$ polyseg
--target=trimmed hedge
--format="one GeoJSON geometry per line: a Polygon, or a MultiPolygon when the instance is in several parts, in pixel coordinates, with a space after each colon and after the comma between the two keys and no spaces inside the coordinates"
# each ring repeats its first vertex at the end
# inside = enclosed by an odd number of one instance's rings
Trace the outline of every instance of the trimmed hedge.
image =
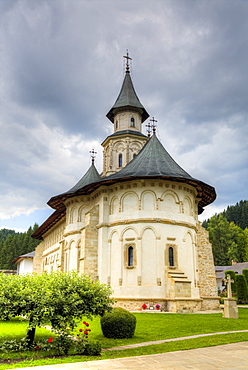
{"type": "Polygon", "coordinates": [[[244,276],[246,280],[247,285],[248,283],[248,269],[244,269],[243,268],[242,273],[244,276]]]}
{"type": "Polygon", "coordinates": [[[136,318],[133,314],[126,310],[122,308],[112,308],[114,309],[110,312],[105,313],[103,317],[101,317],[101,327],[103,335],[108,338],[120,339],[133,337],[135,331],[136,325],[136,318]]]}
{"type": "Polygon", "coordinates": [[[236,275],[236,282],[237,290],[236,288],[237,298],[237,303],[244,303],[248,301],[248,292],[246,280],[243,274],[240,274],[236,275]]]}

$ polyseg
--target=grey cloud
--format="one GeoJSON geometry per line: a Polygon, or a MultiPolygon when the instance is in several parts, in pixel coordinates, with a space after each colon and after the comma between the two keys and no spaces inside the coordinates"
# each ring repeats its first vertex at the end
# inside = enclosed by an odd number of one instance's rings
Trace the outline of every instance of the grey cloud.
{"type": "MultiPolygon", "coordinates": [[[[7,199],[5,209],[8,214],[9,192],[24,195],[32,186],[33,207],[41,207],[51,196],[67,190],[81,177],[89,165],[88,152],[93,143],[98,152],[99,171],[101,171],[101,152],[100,143],[114,128],[105,116],[117,97],[123,80],[123,63],[121,59],[128,47],[132,60],[132,78],[140,100],[150,114],[158,120],[158,134],[165,147],[180,165],[193,176],[216,186],[218,196],[215,207],[225,204],[231,204],[247,197],[247,146],[244,139],[248,135],[247,110],[247,74],[248,2],[244,1],[158,1],[66,0],[4,1],[0,2],[1,18],[1,98],[0,129],[3,142],[0,149],[2,158],[1,169],[4,179],[0,186],[7,199]]],[[[25,210],[25,198],[21,198],[21,211],[25,210]]],[[[29,208],[33,208],[29,195],[27,202],[29,208]]]]}

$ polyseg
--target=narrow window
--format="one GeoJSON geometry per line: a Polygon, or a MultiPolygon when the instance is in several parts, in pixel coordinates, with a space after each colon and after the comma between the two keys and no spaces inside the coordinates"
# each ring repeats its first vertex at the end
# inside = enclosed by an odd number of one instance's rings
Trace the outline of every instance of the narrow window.
{"type": "Polygon", "coordinates": [[[134,253],[133,248],[134,247],[130,246],[128,248],[128,265],[129,267],[133,266],[133,255],[134,253]]]}
{"type": "Polygon", "coordinates": [[[174,251],[172,247],[169,247],[169,266],[174,266],[174,251]]]}
{"type": "Polygon", "coordinates": [[[116,130],[118,127],[118,121],[116,121],[116,130]]]}
{"type": "Polygon", "coordinates": [[[133,155],[133,158],[135,158],[137,154],[135,152],[133,155]]]}
{"type": "Polygon", "coordinates": [[[132,116],[131,121],[130,127],[131,125],[131,127],[135,127],[135,120],[132,116]]]}
{"type": "Polygon", "coordinates": [[[119,161],[119,167],[122,167],[122,154],[119,154],[118,160],[119,158],[118,163],[119,161]]]}

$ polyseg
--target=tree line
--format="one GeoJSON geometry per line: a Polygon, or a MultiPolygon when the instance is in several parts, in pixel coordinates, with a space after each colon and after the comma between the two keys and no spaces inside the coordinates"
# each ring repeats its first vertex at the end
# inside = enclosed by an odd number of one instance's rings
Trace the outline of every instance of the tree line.
{"type": "Polygon", "coordinates": [[[209,238],[212,245],[214,261],[215,265],[224,266],[232,265],[232,261],[240,262],[244,262],[248,261],[248,200],[242,200],[234,206],[228,206],[226,210],[219,214],[216,214],[209,219],[203,222],[202,226],[208,230],[209,234],[209,238]]]}
{"type": "Polygon", "coordinates": [[[2,229],[0,231],[0,270],[17,270],[17,265],[13,261],[19,256],[30,252],[35,250],[36,246],[41,242],[31,237],[38,227],[37,223],[34,226],[29,228],[26,232],[15,232],[14,230],[2,229]]]}

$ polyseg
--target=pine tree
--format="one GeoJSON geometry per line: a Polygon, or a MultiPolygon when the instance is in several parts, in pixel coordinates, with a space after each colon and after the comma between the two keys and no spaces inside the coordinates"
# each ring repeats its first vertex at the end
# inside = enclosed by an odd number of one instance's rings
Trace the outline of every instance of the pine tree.
{"type": "Polygon", "coordinates": [[[14,260],[21,255],[28,253],[35,250],[36,246],[41,242],[31,237],[31,236],[38,227],[36,223],[34,226],[29,228],[26,232],[22,233],[18,233],[13,230],[8,230],[6,229],[0,230],[0,269],[16,269],[17,265],[13,263],[13,259],[14,260]]]}

